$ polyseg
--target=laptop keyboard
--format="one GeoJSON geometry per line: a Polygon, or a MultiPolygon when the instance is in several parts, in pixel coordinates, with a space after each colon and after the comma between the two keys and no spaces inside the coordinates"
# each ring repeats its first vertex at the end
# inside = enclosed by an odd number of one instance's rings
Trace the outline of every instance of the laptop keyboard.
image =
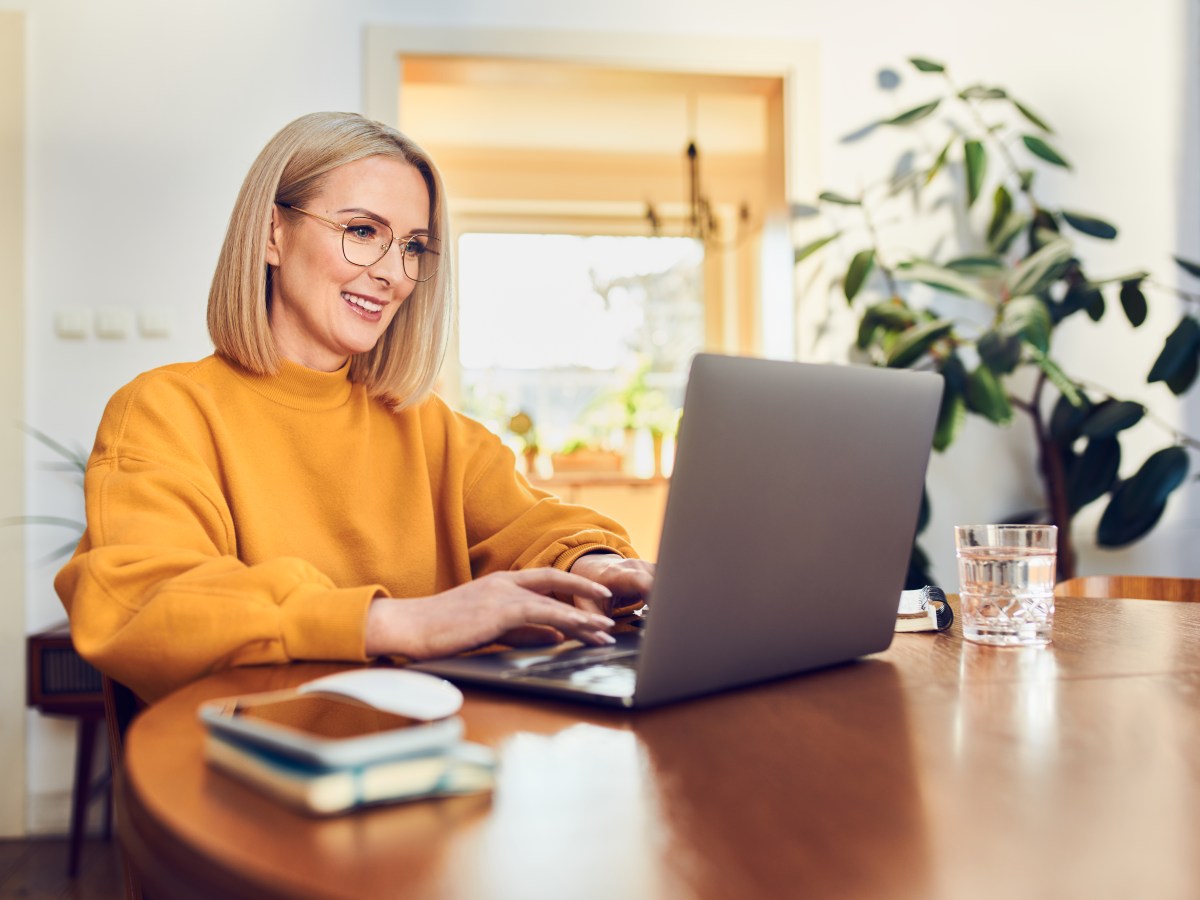
{"type": "Polygon", "coordinates": [[[568,660],[548,660],[508,673],[507,677],[557,681],[594,689],[603,688],[604,692],[618,695],[631,694],[636,679],[637,651],[624,649],[605,654],[590,654],[586,657],[568,660]]]}

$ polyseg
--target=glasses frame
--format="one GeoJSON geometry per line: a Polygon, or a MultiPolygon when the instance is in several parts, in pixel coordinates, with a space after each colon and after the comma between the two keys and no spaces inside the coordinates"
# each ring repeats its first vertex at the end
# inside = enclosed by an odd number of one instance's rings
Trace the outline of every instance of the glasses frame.
{"type": "MultiPolygon", "coordinates": [[[[424,277],[417,277],[410,273],[407,266],[409,259],[413,259],[419,270],[420,262],[419,258],[411,256],[402,249],[412,238],[423,237],[428,241],[437,242],[436,238],[424,232],[414,232],[397,238],[389,225],[369,216],[353,216],[350,222],[360,219],[372,222],[387,230],[393,236],[374,261],[366,264],[356,262],[347,255],[345,241],[351,223],[343,224],[294,205],[277,201],[278,206],[298,212],[322,222],[342,232],[341,247],[343,255],[347,262],[365,268],[378,264],[389,252],[393,243],[401,243],[402,269],[407,277],[414,282],[423,283],[433,278],[436,273],[436,267],[424,277]]],[[[438,251],[427,246],[424,252],[438,256],[438,251]]]]}

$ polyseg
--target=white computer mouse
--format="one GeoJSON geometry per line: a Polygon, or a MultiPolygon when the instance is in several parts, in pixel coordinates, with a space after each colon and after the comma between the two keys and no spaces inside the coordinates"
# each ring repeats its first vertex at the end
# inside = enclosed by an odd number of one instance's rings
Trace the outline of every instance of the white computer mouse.
{"type": "Polygon", "coordinates": [[[395,668],[367,668],[346,671],[315,679],[301,685],[297,690],[302,693],[315,692],[332,693],[350,697],[382,710],[413,718],[430,720],[443,718],[457,713],[462,706],[463,696],[460,690],[449,682],[434,675],[395,668]]]}

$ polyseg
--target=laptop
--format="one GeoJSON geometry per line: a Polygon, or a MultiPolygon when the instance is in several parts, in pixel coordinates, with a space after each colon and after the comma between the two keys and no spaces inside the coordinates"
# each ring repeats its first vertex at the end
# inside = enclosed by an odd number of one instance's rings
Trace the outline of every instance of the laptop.
{"type": "Polygon", "coordinates": [[[610,647],[590,647],[571,640],[560,645],[426,661],[411,667],[457,682],[622,707],[648,707],[851,661],[890,646],[922,498],[924,479],[942,392],[941,375],[913,371],[698,354],[691,366],[661,537],[656,579],[643,616],[610,647]]]}

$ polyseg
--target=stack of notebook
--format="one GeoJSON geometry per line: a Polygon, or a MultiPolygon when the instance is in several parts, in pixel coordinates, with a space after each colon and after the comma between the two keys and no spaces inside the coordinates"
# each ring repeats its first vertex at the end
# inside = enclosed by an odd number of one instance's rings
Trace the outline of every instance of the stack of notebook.
{"type": "Polygon", "coordinates": [[[447,683],[443,694],[419,693],[424,686],[412,679],[436,679],[414,673],[359,670],[302,685],[299,689],[241,696],[205,703],[198,713],[206,726],[205,757],[212,766],[306,813],[329,815],[373,804],[489,791],[494,781],[495,759],[490,748],[463,740],[463,720],[455,715],[462,696],[447,683]]]}

